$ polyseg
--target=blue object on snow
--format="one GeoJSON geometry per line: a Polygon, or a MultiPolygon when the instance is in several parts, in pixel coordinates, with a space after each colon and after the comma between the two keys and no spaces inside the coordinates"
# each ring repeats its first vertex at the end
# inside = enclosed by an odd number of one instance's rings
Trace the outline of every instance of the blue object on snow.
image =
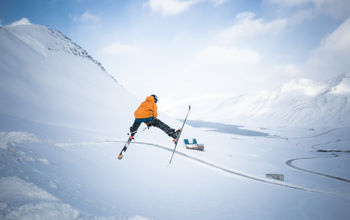
{"type": "Polygon", "coordinates": [[[184,139],[184,143],[188,145],[189,144],[197,144],[197,140],[194,138],[192,139],[184,139]]]}
{"type": "Polygon", "coordinates": [[[190,139],[184,139],[184,143],[186,148],[189,149],[201,150],[202,152],[204,149],[204,145],[202,144],[198,144],[196,139],[194,138],[190,139]]]}

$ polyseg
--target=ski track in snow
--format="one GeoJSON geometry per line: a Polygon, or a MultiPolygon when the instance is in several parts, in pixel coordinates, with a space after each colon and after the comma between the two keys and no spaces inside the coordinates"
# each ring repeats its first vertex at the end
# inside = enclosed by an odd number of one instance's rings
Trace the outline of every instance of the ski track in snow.
{"type": "Polygon", "coordinates": [[[333,128],[335,129],[331,129],[329,130],[316,135],[308,137],[306,138],[313,138],[322,136],[330,133],[335,131],[339,129],[340,128],[333,128]]]}
{"type": "MultiPolygon", "coordinates": [[[[224,166],[210,162],[200,158],[187,154],[183,152],[175,151],[175,153],[193,161],[199,162],[212,168],[214,168],[224,172],[252,180],[265,183],[294,189],[299,190],[313,192],[317,193],[330,194],[341,196],[345,196],[346,198],[350,198],[350,195],[346,194],[342,194],[335,192],[324,191],[315,189],[307,188],[302,186],[291,184],[279,182],[262,178],[257,177],[253,175],[242,172],[231,170],[233,169],[225,168],[224,166]]],[[[133,143],[153,146],[158,148],[172,152],[174,150],[173,149],[163,146],[157,144],[142,142],[133,142],[133,143]]],[[[123,141],[119,141],[117,142],[122,142],[123,144],[123,141]]]]}
{"type": "MultiPolygon", "coordinates": [[[[303,168],[300,167],[293,164],[294,161],[301,160],[310,160],[315,159],[330,158],[334,158],[339,157],[339,155],[332,153],[331,156],[317,157],[304,157],[291,159],[285,162],[286,165],[294,169],[305,172],[321,176],[334,179],[341,181],[348,182],[350,183],[350,180],[348,179],[330,175],[314,171],[303,168]]],[[[327,150],[321,151],[315,148],[318,146],[321,146],[325,144],[315,144],[317,145],[313,145],[311,148],[316,150],[318,152],[340,152],[349,153],[349,151],[335,150],[327,150]]],[[[332,129],[332,130],[322,133],[324,134],[329,133],[335,130],[336,129],[332,129]]],[[[329,142],[326,144],[330,144],[334,142],[329,142]]],[[[319,136],[321,135],[318,135],[315,137],[319,136]]]]}
{"type": "MultiPolygon", "coordinates": [[[[248,179],[259,182],[269,184],[285,187],[297,190],[306,191],[315,193],[319,193],[333,195],[348,198],[350,198],[350,194],[346,193],[333,192],[309,188],[298,185],[293,184],[289,184],[285,182],[281,182],[267,179],[255,176],[254,175],[230,169],[216,163],[208,161],[208,160],[191,155],[187,154],[183,152],[175,151],[176,154],[188,159],[193,162],[198,162],[209,167],[209,168],[213,168],[231,175],[233,175],[248,179]]],[[[77,143],[62,143],[57,145],[62,147],[66,146],[86,144],[90,144],[107,143],[112,142],[125,143],[125,141],[119,140],[108,140],[104,141],[91,142],[77,143]]],[[[173,152],[173,149],[157,144],[144,142],[140,142],[134,141],[133,144],[143,145],[147,145],[171,152],[173,152]]],[[[292,164],[293,160],[297,160],[298,158],[289,160],[290,167],[294,168],[292,164]]],[[[332,178],[334,177],[325,175],[323,176],[332,178]]],[[[300,169],[302,171],[306,171],[301,169],[300,169]]],[[[340,180],[342,179],[337,179],[340,180]]]]}
{"type": "Polygon", "coordinates": [[[325,174],[318,172],[302,168],[292,164],[294,163],[292,162],[299,160],[307,160],[323,158],[332,158],[339,157],[339,155],[333,154],[332,156],[326,157],[307,157],[291,159],[285,162],[286,165],[292,168],[305,172],[317,175],[334,179],[350,183],[350,180],[343,178],[326,174],[325,174]]]}
{"type": "Polygon", "coordinates": [[[335,131],[339,130],[339,128],[335,128],[333,129],[332,129],[322,132],[321,133],[310,136],[306,136],[294,137],[290,137],[290,139],[308,139],[313,138],[320,137],[335,131]]]}

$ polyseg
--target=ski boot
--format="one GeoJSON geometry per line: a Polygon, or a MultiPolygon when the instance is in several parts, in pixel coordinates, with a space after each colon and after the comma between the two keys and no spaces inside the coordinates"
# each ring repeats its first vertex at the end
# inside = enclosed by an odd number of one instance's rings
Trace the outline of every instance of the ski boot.
{"type": "Polygon", "coordinates": [[[118,158],[120,161],[123,157],[124,152],[126,151],[128,146],[134,138],[134,135],[137,133],[135,132],[131,134],[128,139],[125,145],[122,150],[118,156],[118,158]]]}
{"type": "Polygon", "coordinates": [[[178,141],[179,135],[181,134],[182,128],[178,129],[178,130],[174,132],[173,137],[174,138],[173,141],[175,143],[179,142],[178,141]]]}

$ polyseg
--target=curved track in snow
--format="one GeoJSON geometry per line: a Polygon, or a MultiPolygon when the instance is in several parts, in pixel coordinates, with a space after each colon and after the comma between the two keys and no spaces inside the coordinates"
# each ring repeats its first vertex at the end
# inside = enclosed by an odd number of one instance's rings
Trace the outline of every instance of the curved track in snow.
{"type": "MultiPolygon", "coordinates": [[[[316,148],[316,147],[324,145],[324,144],[315,144],[317,145],[312,145],[314,146],[310,147],[318,152],[327,152],[332,153],[331,156],[325,157],[304,157],[291,159],[285,162],[286,165],[297,170],[309,173],[324,177],[335,179],[341,181],[350,183],[350,180],[348,179],[330,175],[314,171],[310,170],[294,165],[293,162],[299,160],[306,160],[319,159],[326,158],[324,159],[331,158],[335,158],[340,156],[334,153],[336,152],[339,153],[350,153],[350,151],[334,150],[321,150],[316,148]]],[[[327,133],[331,132],[336,129],[334,129],[327,132],[327,133]]],[[[331,143],[333,142],[329,142],[325,144],[333,144],[331,143]]]]}
{"type": "MultiPolygon", "coordinates": [[[[305,191],[317,193],[330,194],[343,197],[350,198],[350,195],[346,193],[332,192],[309,188],[298,185],[286,183],[287,182],[281,182],[277,180],[272,180],[265,178],[259,177],[239,171],[236,171],[218,164],[211,162],[201,158],[196,157],[192,155],[187,154],[183,152],[175,151],[176,154],[195,162],[198,162],[211,168],[214,168],[220,171],[222,171],[228,174],[229,174],[242,177],[248,179],[264,183],[269,184],[275,185],[283,187],[292,188],[292,189],[305,191]]],[[[151,143],[143,142],[138,142],[136,141],[131,143],[135,144],[146,145],[147,145],[162,149],[171,152],[173,151],[173,149],[160,145],[151,143]]],[[[124,141],[105,141],[108,142],[117,142],[124,143],[124,141]]]]}
{"type": "MultiPolygon", "coordinates": [[[[175,153],[186,158],[200,163],[208,166],[212,168],[215,168],[221,171],[238,176],[257,181],[285,187],[301,190],[308,191],[317,192],[319,191],[304,188],[300,186],[274,181],[272,180],[270,181],[266,179],[257,177],[247,174],[232,170],[223,166],[216,164],[213,163],[197,157],[187,154],[183,152],[175,151],[175,153]]],[[[133,142],[134,144],[138,144],[149,145],[155,147],[172,152],[174,150],[157,144],[148,143],[144,142],[133,142]]]]}
{"type": "Polygon", "coordinates": [[[339,177],[326,174],[325,174],[318,172],[302,168],[292,164],[294,163],[292,162],[299,160],[308,160],[313,159],[328,158],[332,158],[339,157],[338,155],[334,154],[332,156],[328,157],[309,157],[299,158],[291,159],[285,162],[286,165],[292,168],[305,172],[317,175],[334,179],[350,183],[350,179],[349,181],[348,179],[339,177]]]}
{"type": "Polygon", "coordinates": [[[333,128],[335,129],[331,129],[323,132],[316,135],[310,136],[305,138],[313,138],[322,136],[330,133],[339,129],[340,128],[333,128]]]}
{"type": "MultiPolygon", "coordinates": [[[[213,168],[231,175],[237,176],[255,181],[263,183],[275,185],[277,186],[289,188],[297,190],[326,194],[344,197],[346,198],[350,198],[350,194],[337,192],[326,191],[315,189],[309,188],[294,184],[291,184],[284,182],[279,181],[256,176],[241,171],[237,171],[223,166],[205,159],[201,158],[188,154],[179,151],[175,151],[175,155],[176,154],[183,157],[193,162],[199,163],[209,167],[209,168],[213,168]]],[[[117,140],[107,140],[99,142],[72,143],[68,143],[56,144],[62,146],[88,144],[107,143],[112,142],[125,143],[125,141],[117,140]]],[[[173,151],[173,149],[157,144],[150,143],[144,142],[138,142],[136,141],[131,143],[135,144],[144,145],[148,145],[154,147],[171,152],[173,151]]],[[[290,163],[297,159],[292,159],[290,163]]]]}

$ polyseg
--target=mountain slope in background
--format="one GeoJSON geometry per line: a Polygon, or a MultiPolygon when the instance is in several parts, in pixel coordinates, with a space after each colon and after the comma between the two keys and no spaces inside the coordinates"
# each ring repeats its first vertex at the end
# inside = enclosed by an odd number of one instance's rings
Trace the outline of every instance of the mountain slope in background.
{"type": "Polygon", "coordinates": [[[136,98],[127,92],[112,76],[108,74],[100,63],[92,58],[86,51],[59,32],[44,26],[30,24],[28,20],[24,19],[11,25],[0,27],[0,64],[0,83],[0,113],[41,123],[70,127],[102,132],[116,133],[121,126],[118,125],[122,118],[129,117],[137,102],[136,98]]]}
{"type": "Polygon", "coordinates": [[[164,106],[164,110],[170,115],[176,117],[180,116],[173,110],[187,102],[193,104],[195,115],[192,119],[214,121],[229,124],[236,124],[262,126],[314,126],[318,127],[329,126],[342,126],[350,124],[350,106],[348,102],[350,95],[350,76],[348,72],[337,77],[333,81],[326,83],[317,82],[303,78],[291,81],[276,90],[268,91],[264,91],[253,95],[227,96],[216,95],[196,98],[179,102],[172,105],[171,104],[164,106]]]}

